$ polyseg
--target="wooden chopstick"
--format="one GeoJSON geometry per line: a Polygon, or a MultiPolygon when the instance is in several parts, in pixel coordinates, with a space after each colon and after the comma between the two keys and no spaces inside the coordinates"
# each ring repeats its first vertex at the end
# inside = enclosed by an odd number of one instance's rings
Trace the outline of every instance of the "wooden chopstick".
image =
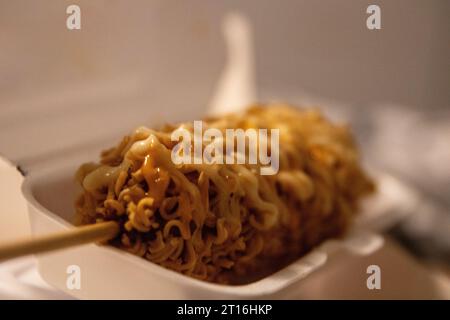
{"type": "Polygon", "coordinates": [[[113,221],[105,222],[78,227],[66,231],[39,237],[11,242],[4,244],[0,244],[0,261],[11,259],[22,256],[52,251],[56,250],[80,245],[98,241],[105,241],[113,238],[119,233],[119,225],[113,221]]]}

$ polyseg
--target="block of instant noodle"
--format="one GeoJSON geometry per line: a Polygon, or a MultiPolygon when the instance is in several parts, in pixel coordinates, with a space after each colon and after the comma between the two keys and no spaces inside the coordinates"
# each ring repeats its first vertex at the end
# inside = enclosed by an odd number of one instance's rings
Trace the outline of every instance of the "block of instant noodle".
{"type": "Polygon", "coordinates": [[[78,223],[87,224],[113,220],[119,223],[121,230],[119,235],[109,243],[162,266],[196,278],[219,283],[234,284],[248,283],[269,275],[305,254],[325,240],[344,235],[357,211],[360,199],[374,190],[374,185],[362,169],[355,143],[347,127],[331,123],[317,111],[300,109],[285,105],[252,106],[244,112],[204,120],[204,127],[225,130],[234,128],[279,129],[279,171],[273,175],[261,175],[257,165],[241,164],[174,164],[171,160],[171,151],[178,142],[171,139],[171,133],[181,126],[193,132],[192,124],[167,125],[159,129],[139,128],[125,138],[115,147],[103,152],[99,163],[82,164],[77,173],[77,178],[84,190],[76,202],[78,223]]]}

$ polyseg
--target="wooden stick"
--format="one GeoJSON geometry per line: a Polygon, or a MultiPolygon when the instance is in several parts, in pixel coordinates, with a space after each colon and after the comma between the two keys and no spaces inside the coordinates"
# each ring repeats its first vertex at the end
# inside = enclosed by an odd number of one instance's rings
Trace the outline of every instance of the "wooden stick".
{"type": "Polygon", "coordinates": [[[108,221],[108,222],[93,224],[79,227],[62,232],[34,238],[22,240],[0,245],[0,261],[6,260],[22,256],[52,251],[98,241],[108,240],[114,238],[119,233],[119,225],[113,221],[108,221]]]}

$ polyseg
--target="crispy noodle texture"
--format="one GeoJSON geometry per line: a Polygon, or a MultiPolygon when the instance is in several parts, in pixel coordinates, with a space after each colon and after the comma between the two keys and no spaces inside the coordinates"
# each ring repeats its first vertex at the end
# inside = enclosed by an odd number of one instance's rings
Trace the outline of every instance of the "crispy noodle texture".
{"type": "Polygon", "coordinates": [[[113,148],[102,152],[100,163],[88,163],[81,166],[75,175],[83,190],[75,204],[79,224],[90,224],[113,220],[120,225],[120,234],[109,243],[162,266],[199,279],[226,284],[241,284],[251,282],[273,273],[306,253],[326,239],[343,236],[358,209],[359,200],[374,190],[374,185],[360,167],[358,153],[348,128],[330,123],[316,110],[306,110],[284,105],[255,105],[242,113],[204,119],[203,128],[216,128],[224,132],[228,128],[280,129],[279,155],[280,165],[276,175],[260,175],[258,165],[238,164],[173,164],[170,152],[179,141],[171,141],[171,132],[180,127],[186,128],[193,134],[192,122],[165,126],[157,130],[140,127],[113,148]]]}

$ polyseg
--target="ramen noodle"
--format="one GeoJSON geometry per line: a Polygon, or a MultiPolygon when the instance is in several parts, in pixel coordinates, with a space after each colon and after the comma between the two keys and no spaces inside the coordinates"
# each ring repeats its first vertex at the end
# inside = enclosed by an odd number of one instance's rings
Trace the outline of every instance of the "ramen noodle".
{"type": "Polygon", "coordinates": [[[259,175],[258,165],[240,164],[174,164],[171,160],[171,151],[178,142],[171,140],[171,132],[181,127],[193,132],[192,124],[166,125],[156,130],[140,127],[113,148],[102,152],[100,163],[87,163],[78,168],[77,177],[83,190],[75,205],[80,225],[114,220],[120,225],[120,234],[109,243],[165,267],[199,279],[221,283],[238,284],[250,282],[272,273],[306,253],[326,239],[342,236],[349,227],[357,211],[360,199],[374,190],[374,185],[361,168],[356,147],[348,128],[330,123],[317,110],[305,110],[283,105],[257,105],[240,113],[204,119],[203,126],[224,131],[231,128],[279,129],[279,172],[273,175],[259,175]]]}

